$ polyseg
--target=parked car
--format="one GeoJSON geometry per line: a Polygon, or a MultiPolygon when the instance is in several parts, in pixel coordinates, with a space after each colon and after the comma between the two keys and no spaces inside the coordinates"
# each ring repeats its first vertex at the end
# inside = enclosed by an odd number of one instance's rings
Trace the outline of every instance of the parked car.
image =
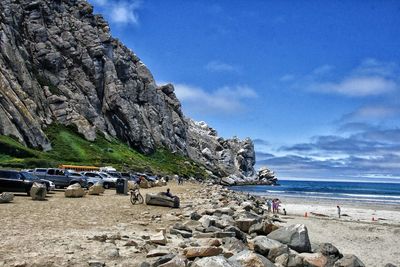
{"type": "Polygon", "coordinates": [[[99,183],[103,185],[104,188],[104,183],[103,179],[100,174],[93,172],[81,172],[81,173],[87,180],[88,188],[92,186],[97,183],[99,183]]]}
{"type": "Polygon", "coordinates": [[[109,174],[110,173],[102,172],[98,172],[98,174],[102,177],[103,181],[103,187],[107,189],[109,189],[111,187],[115,187],[117,180],[120,177],[114,177],[109,174]]]}
{"type": "Polygon", "coordinates": [[[44,179],[52,181],[55,185],[55,186],[59,188],[63,188],[68,186],[72,184],[78,183],[83,187],[87,187],[87,182],[86,178],[78,173],[72,171],[54,168],[45,169],[43,168],[36,168],[33,173],[35,175],[42,179],[44,179]]]}
{"type": "Polygon", "coordinates": [[[46,185],[46,188],[50,186],[49,184],[28,172],[23,172],[12,170],[0,170],[0,192],[24,192],[30,195],[30,191],[32,186],[34,182],[40,183],[46,185]]]}
{"type": "Polygon", "coordinates": [[[157,177],[155,176],[151,176],[147,174],[141,173],[137,173],[135,174],[139,177],[144,177],[147,181],[151,182],[155,182],[157,179],[157,177]]]}
{"type": "MultiPolygon", "coordinates": [[[[52,181],[44,179],[41,179],[43,181],[46,183],[46,188],[48,192],[51,191],[55,190],[55,185],[52,181]]],[[[20,171],[22,172],[26,172],[30,174],[34,177],[36,178],[34,179],[40,179],[40,178],[35,175],[34,174],[34,170],[32,169],[24,169],[20,171]]]]}

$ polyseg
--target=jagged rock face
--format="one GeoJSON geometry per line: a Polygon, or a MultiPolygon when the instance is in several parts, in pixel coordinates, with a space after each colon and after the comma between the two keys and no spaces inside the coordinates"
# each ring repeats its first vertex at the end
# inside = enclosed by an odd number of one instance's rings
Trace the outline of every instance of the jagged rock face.
{"type": "Polygon", "coordinates": [[[240,140],[236,138],[225,140],[221,137],[218,137],[217,133],[214,129],[210,127],[204,122],[196,122],[192,120],[189,120],[188,135],[188,155],[197,162],[201,162],[210,169],[214,169],[218,172],[220,176],[226,176],[232,174],[241,178],[243,177],[254,176],[255,172],[254,170],[255,158],[254,145],[250,139],[240,140]],[[236,171],[232,171],[233,168],[236,171]]]}
{"type": "Polygon", "coordinates": [[[26,145],[51,150],[51,144],[44,132],[45,126],[56,122],[66,125],[73,125],[89,140],[95,139],[97,131],[118,138],[131,146],[145,153],[152,153],[157,146],[163,146],[172,151],[187,155],[196,161],[207,165],[209,169],[230,173],[254,174],[254,150],[251,140],[220,140],[214,131],[211,135],[198,136],[191,127],[199,128],[193,122],[185,118],[181,110],[181,104],[175,96],[173,85],[157,86],[151,73],[135,54],[117,40],[111,37],[109,26],[100,15],[94,15],[92,6],[83,0],[1,0],[0,5],[0,134],[13,136],[26,145]],[[208,146],[203,145],[212,139],[208,146]]]}

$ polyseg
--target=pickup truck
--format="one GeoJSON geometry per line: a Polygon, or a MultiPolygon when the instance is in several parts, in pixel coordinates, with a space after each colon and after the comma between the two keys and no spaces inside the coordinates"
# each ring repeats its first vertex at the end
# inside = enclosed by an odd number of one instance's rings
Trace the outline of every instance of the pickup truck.
{"type": "Polygon", "coordinates": [[[87,178],[88,187],[90,187],[97,183],[99,183],[104,186],[104,182],[102,176],[101,177],[98,173],[92,172],[81,172],[80,174],[87,178]]]}
{"type": "Polygon", "coordinates": [[[57,188],[63,188],[68,186],[72,184],[78,183],[83,187],[87,188],[87,179],[80,174],[75,172],[61,169],[53,168],[46,169],[42,168],[36,168],[33,172],[33,174],[39,177],[39,178],[48,180],[53,182],[57,188]]]}
{"type": "Polygon", "coordinates": [[[30,191],[32,186],[34,182],[40,183],[46,185],[47,189],[51,185],[28,172],[23,172],[11,170],[0,170],[0,192],[24,192],[30,195],[30,191]]]}

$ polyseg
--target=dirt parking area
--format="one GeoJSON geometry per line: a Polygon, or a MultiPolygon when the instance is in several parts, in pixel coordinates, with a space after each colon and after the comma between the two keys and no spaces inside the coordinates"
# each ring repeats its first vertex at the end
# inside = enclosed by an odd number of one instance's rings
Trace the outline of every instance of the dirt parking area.
{"type": "MultiPolygon", "coordinates": [[[[100,196],[87,195],[82,198],[65,198],[62,189],[49,193],[46,201],[34,201],[24,194],[16,194],[13,203],[0,204],[0,222],[1,226],[0,237],[0,266],[88,266],[89,260],[100,260],[107,263],[107,266],[136,266],[144,259],[146,248],[135,246],[126,246],[127,241],[132,240],[140,244],[139,239],[156,233],[157,229],[168,227],[183,218],[182,209],[142,205],[131,205],[128,195],[117,195],[114,189],[110,189],[100,196]],[[101,235],[114,236],[117,238],[101,242],[93,239],[101,235]],[[119,252],[115,256],[115,250],[119,252]]],[[[193,196],[192,191],[200,187],[199,185],[187,183],[183,185],[178,185],[172,181],[168,186],[173,194],[178,195],[181,200],[181,207],[190,203],[193,196]]],[[[167,186],[140,190],[143,196],[147,193],[165,191],[167,186]]]]}

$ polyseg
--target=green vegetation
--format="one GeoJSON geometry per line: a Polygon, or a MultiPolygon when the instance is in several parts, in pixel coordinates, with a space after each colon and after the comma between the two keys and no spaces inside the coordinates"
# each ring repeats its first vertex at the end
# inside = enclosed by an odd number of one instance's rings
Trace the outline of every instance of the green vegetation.
{"type": "Polygon", "coordinates": [[[53,150],[46,152],[25,147],[17,141],[10,137],[6,136],[0,136],[0,167],[10,168],[56,167],[60,164],[87,165],[94,166],[112,166],[125,171],[151,172],[155,174],[175,174],[199,177],[206,177],[207,175],[201,166],[187,158],[173,153],[163,148],[159,148],[151,155],[145,155],[138,152],[116,139],[108,140],[101,134],[98,134],[96,140],[92,142],[87,140],[72,127],[67,127],[62,125],[54,124],[46,128],[46,133],[51,141],[53,150]]]}

